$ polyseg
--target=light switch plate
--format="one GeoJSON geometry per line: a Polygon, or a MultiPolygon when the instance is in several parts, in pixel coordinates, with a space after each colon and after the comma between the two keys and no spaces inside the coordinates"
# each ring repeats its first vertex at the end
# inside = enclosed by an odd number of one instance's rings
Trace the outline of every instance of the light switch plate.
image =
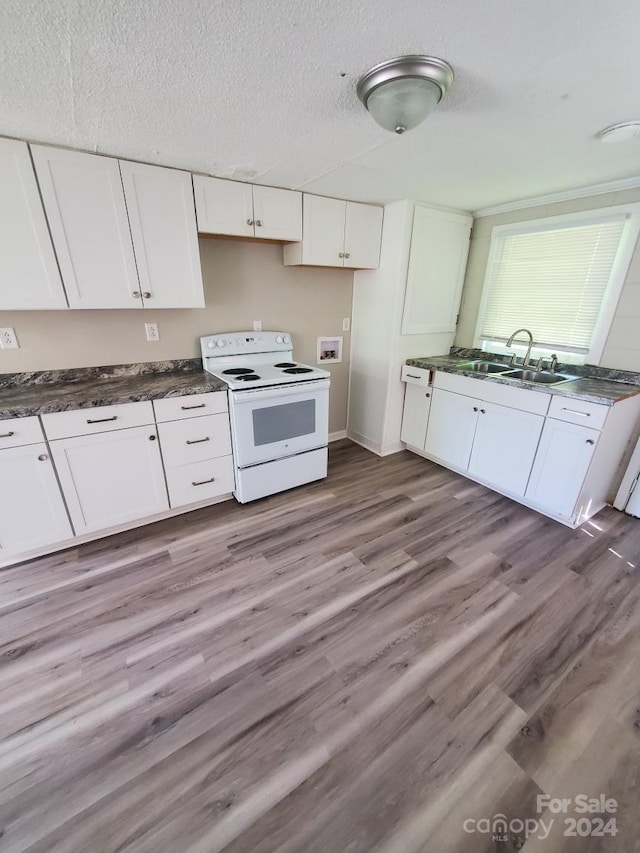
{"type": "Polygon", "coordinates": [[[256,331],[262,331],[262,321],[260,320],[254,320],[253,323],[253,330],[256,331]]]}
{"type": "Polygon", "coordinates": [[[18,340],[17,339],[14,328],[10,327],[0,327],[0,348],[5,349],[19,348],[18,340]]]}
{"type": "Polygon", "coordinates": [[[343,319],[342,326],[342,330],[345,331],[350,331],[350,321],[351,323],[350,317],[348,317],[343,319]]]}

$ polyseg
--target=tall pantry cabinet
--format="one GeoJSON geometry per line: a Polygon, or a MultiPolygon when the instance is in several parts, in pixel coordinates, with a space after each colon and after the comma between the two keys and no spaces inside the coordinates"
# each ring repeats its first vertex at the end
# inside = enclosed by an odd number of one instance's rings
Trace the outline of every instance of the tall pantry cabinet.
{"type": "Polygon", "coordinates": [[[469,213],[442,211],[409,201],[400,201],[385,206],[379,269],[354,272],[349,405],[347,431],[350,438],[382,456],[402,449],[400,438],[404,391],[401,375],[403,362],[412,357],[447,354],[453,343],[467,260],[472,219],[469,213]]]}

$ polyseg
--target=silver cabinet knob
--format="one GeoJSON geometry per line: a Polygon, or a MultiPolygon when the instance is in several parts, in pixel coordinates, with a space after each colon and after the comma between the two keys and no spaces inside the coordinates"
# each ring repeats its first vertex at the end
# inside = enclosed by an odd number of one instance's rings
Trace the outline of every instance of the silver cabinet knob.
{"type": "Polygon", "coordinates": [[[474,406],[473,409],[474,412],[478,412],[478,407],[474,406]]]}
{"type": "Polygon", "coordinates": [[[480,413],[484,414],[487,412],[483,409],[480,409],[480,413]]]}
{"type": "Polygon", "coordinates": [[[254,225],[254,220],[252,219],[247,219],[246,222],[246,224],[250,226],[254,225]]]}
{"type": "Polygon", "coordinates": [[[150,299],[151,297],[151,293],[147,291],[146,290],[143,294],[144,299],[150,299]]]}
{"type": "Polygon", "coordinates": [[[46,454],[41,454],[38,456],[38,460],[41,461],[47,461],[48,459],[48,455],[46,454]]]}
{"type": "Polygon", "coordinates": [[[255,225],[258,227],[262,227],[263,223],[262,220],[256,220],[255,225]]]}
{"type": "Polygon", "coordinates": [[[141,298],[141,293],[138,291],[133,291],[131,295],[135,298],[137,299],[141,298]]]}
{"type": "Polygon", "coordinates": [[[425,395],[426,398],[430,398],[431,395],[428,391],[425,395]]]}
{"type": "Polygon", "coordinates": [[[341,252],[341,253],[338,254],[339,259],[340,258],[344,258],[345,256],[345,254],[341,252]]]}
{"type": "Polygon", "coordinates": [[[349,257],[350,259],[350,253],[346,253],[345,252],[344,257],[348,259],[349,257]]]}
{"type": "Polygon", "coordinates": [[[156,436],[152,434],[152,435],[149,436],[149,440],[151,441],[155,441],[156,440],[156,436]]]}

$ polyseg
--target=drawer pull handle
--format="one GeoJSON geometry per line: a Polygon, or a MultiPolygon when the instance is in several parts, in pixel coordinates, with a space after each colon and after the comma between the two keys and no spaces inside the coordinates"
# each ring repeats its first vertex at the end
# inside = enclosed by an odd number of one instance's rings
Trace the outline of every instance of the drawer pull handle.
{"type": "Polygon", "coordinates": [[[192,445],[200,443],[202,443],[210,441],[210,437],[207,436],[207,437],[195,440],[186,440],[186,444],[188,445],[192,445]]]}
{"type": "Polygon", "coordinates": [[[38,456],[38,460],[41,461],[47,461],[48,459],[48,455],[46,454],[41,454],[38,456]]]}
{"type": "Polygon", "coordinates": [[[117,420],[117,416],[115,414],[114,416],[98,419],[87,419],[87,424],[94,424],[106,422],[112,422],[117,420]]]}
{"type": "Polygon", "coordinates": [[[0,434],[0,438],[8,438],[13,436],[14,435],[14,431],[10,431],[6,433],[0,434]]]}
{"type": "Polygon", "coordinates": [[[215,481],[215,477],[210,477],[212,478],[200,481],[192,481],[192,486],[196,486],[213,483],[215,481]]]}
{"type": "Polygon", "coordinates": [[[183,410],[187,410],[203,408],[207,405],[204,403],[200,403],[200,404],[185,406],[187,405],[182,405],[181,408],[183,410]]]}
{"type": "Polygon", "coordinates": [[[592,414],[588,412],[584,412],[563,407],[562,410],[568,413],[584,417],[588,417],[592,414]]]}
{"type": "Polygon", "coordinates": [[[587,445],[594,445],[594,443],[595,443],[593,439],[587,439],[586,442],[587,445]]]}
{"type": "Polygon", "coordinates": [[[408,378],[417,379],[421,379],[421,377],[417,375],[410,374],[406,374],[406,375],[408,378]]]}

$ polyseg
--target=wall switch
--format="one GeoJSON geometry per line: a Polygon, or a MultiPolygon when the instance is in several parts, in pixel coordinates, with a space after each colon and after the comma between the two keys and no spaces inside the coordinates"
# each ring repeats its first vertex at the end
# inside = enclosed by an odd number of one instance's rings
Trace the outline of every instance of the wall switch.
{"type": "Polygon", "coordinates": [[[154,342],[159,341],[159,331],[157,323],[145,323],[146,339],[150,342],[154,342]]]}
{"type": "Polygon", "coordinates": [[[0,348],[5,349],[19,348],[18,340],[17,339],[14,328],[10,327],[2,327],[0,330],[0,348]]]}
{"type": "Polygon", "coordinates": [[[254,320],[253,323],[253,330],[256,331],[262,331],[262,321],[260,320],[254,320]]]}
{"type": "Polygon", "coordinates": [[[351,323],[350,317],[348,317],[343,319],[342,324],[342,330],[345,331],[350,331],[350,321],[351,323]]]}

